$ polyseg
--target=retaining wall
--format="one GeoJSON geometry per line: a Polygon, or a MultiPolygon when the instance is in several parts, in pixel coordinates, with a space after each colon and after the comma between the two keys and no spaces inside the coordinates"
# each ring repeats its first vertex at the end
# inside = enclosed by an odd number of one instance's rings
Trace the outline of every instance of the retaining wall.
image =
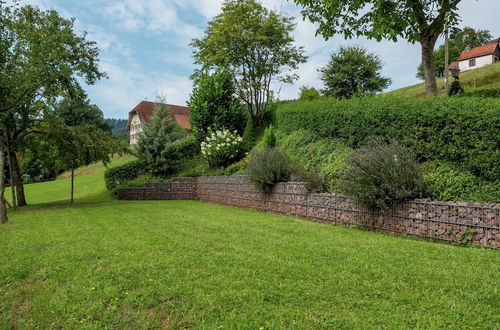
{"type": "Polygon", "coordinates": [[[271,195],[265,195],[259,191],[242,176],[225,177],[177,178],[168,183],[151,184],[143,188],[126,188],[119,191],[118,195],[119,199],[155,200],[188,199],[198,199],[205,202],[259,210],[265,212],[295,216],[324,223],[341,224],[349,226],[360,226],[393,233],[431,238],[453,242],[467,241],[473,244],[496,248],[500,248],[500,204],[486,205],[475,203],[435,202],[424,200],[418,200],[402,203],[385,212],[377,212],[361,207],[347,197],[335,193],[308,194],[304,183],[298,182],[280,183],[276,185],[271,195]]]}

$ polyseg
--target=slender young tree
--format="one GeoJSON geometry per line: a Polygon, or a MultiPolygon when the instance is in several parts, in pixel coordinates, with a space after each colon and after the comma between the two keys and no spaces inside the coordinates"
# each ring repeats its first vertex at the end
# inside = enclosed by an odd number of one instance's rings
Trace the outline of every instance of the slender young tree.
{"type": "Polygon", "coordinates": [[[255,0],[224,0],[221,13],[210,21],[204,35],[201,39],[194,39],[191,44],[194,55],[195,63],[201,65],[201,71],[210,70],[216,68],[227,68],[233,75],[238,95],[246,104],[250,115],[256,125],[262,124],[269,100],[272,98],[271,83],[274,79],[283,83],[292,83],[299,77],[293,71],[302,63],[306,61],[303,47],[295,47],[292,33],[295,27],[294,19],[278,12],[264,8],[261,3],[255,0]]]}
{"type": "Polygon", "coordinates": [[[347,38],[362,36],[379,40],[386,39],[395,41],[399,38],[403,38],[412,43],[417,42],[421,44],[421,53],[427,96],[437,95],[438,92],[433,57],[433,51],[437,40],[443,31],[446,15],[448,15],[450,28],[454,26],[458,20],[457,9],[461,0],[369,0],[293,0],[303,7],[303,15],[319,25],[317,32],[327,39],[338,33],[342,34],[347,38]]]}

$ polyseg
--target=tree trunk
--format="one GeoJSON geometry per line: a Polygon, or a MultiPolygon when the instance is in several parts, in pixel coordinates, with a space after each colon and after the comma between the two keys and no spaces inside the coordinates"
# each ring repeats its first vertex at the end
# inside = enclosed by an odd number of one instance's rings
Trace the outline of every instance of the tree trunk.
{"type": "Polygon", "coordinates": [[[4,193],[5,187],[4,174],[5,152],[5,142],[3,137],[0,133],[0,224],[5,224],[8,220],[5,200],[4,193]]]}
{"type": "Polygon", "coordinates": [[[71,195],[70,200],[72,204],[74,201],[74,165],[72,165],[71,172],[71,195]]]}
{"type": "Polygon", "coordinates": [[[12,176],[11,180],[15,186],[16,187],[17,197],[17,205],[21,207],[27,205],[26,199],[24,191],[24,187],[21,175],[20,170],[18,159],[16,153],[13,151],[9,151],[9,157],[11,160],[12,172],[12,176]]]}
{"type": "Polygon", "coordinates": [[[421,40],[422,52],[422,62],[424,73],[426,92],[426,97],[438,95],[438,92],[435,69],[433,61],[433,52],[435,43],[437,38],[432,37],[428,38],[424,38],[421,40]]]}
{"type": "Polygon", "coordinates": [[[16,188],[13,181],[12,158],[10,154],[9,157],[9,164],[10,180],[12,199],[12,206],[15,210],[17,207],[16,192],[16,188]]]}

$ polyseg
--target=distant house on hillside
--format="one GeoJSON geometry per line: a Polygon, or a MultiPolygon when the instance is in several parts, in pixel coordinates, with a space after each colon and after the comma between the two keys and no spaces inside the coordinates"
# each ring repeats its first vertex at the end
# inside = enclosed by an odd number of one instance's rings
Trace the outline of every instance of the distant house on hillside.
{"type": "Polygon", "coordinates": [[[459,68],[461,72],[471,70],[482,67],[487,65],[492,64],[500,60],[500,37],[499,39],[495,39],[489,42],[485,45],[478,47],[466,49],[462,52],[459,58],[459,68]]]}
{"type": "MultiPolygon", "coordinates": [[[[157,103],[154,102],[142,101],[133,109],[129,113],[128,120],[126,128],[129,132],[130,136],[130,145],[134,145],[137,144],[138,135],[142,130],[142,124],[151,124],[151,118],[156,108],[157,103]]],[[[190,129],[191,127],[189,119],[190,107],[166,104],[172,111],[173,119],[178,125],[184,128],[190,129]]]]}

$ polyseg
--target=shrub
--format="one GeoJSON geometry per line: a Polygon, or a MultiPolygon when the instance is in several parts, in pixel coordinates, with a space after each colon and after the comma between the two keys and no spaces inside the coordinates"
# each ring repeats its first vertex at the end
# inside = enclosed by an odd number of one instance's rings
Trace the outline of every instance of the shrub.
{"type": "Polygon", "coordinates": [[[206,139],[201,144],[201,150],[211,167],[220,166],[226,166],[239,159],[242,153],[242,144],[243,140],[235,130],[232,134],[229,130],[219,130],[214,132],[210,132],[206,139]]]}
{"type": "Polygon", "coordinates": [[[272,124],[265,129],[264,134],[262,140],[263,148],[265,149],[270,148],[274,148],[276,145],[276,138],[272,124]]]}
{"type": "Polygon", "coordinates": [[[104,176],[105,180],[106,188],[111,191],[115,189],[124,183],[131,181],[139,177],[148,173],[148,169],[147,165],[143,162],[139,160],[135,160],[119,166],[112,167],[106,170],[104,176]]]}
{"type": "Polygon", "coordinates": [[[227,129],[231,131],[235,130],[241,134],[245,123],[245,114],[239,100],[235,97],[236,93],[233,81],[232,74],[225,70],[220,70],[213,73],[202,73],[196,82],[188,104],[191,108],[190,113],[190,121],[193,133],[200,144],[209,133],[208,128],[215,130],[227,129]]]}
{"type": "Polygon", "coordinates": [[[339,183],[340,192],[345,194],[351,197],[359,203],[367,207],[377,209],[386,209],[394,203],[399,201],[403,201],[422,196],[425,186],[418,164],[416,160],[410,151],[395,141],[388,143],[374,142],[354,152],[347,160],[349,166],[343,178],[339,183]]]}
{"type": "Polygon", "coordinates": [[[423,172],[427,187],[426,192],[427,196],[442,201],[483,202],[500,202],[500,183],[491,183],[480,179],[468,171],[463,169],[456,165],[449,163],[434,161],[422,165],[423,172]]]}
{"type": "Polygon", "coordinates": [[[477,97],[496,98],[500,98],[500,88],[492,88],[490,89],[474,89],[461,94],[461,96],[470,97],[477,97]]]}
{"type": "Polygon", "coordinates": [[[459,80],[454,80],[451,84],[450,88],[448,92],[448,96],[450,96],[459,95],[464,93],[464,90],[461,85],[459,80]]]}
{"type": "Polygon", "coordinates": [[[343,172],[347,166],[346,160],[353,150],[348,147],[341,140],[330,138],[326,138],[322,139],[317,137],[314,133],[306,130],[299,130],[286,135],[280,134],[278,140],[279,147],[290,155],[297,157],[298,162],[303,165],[306,171],[315,172],[321,179],[327,191],[335,191],[336,184],[341,177],[343,172]]]}
{"type": "Polygon", "coordinates": [[[318,90],[313,87],[303,86],[300,89],[299,100],[308,100],[310,101],[315,100],[321,97],[321,96],[318,90]]]}
{"type": "Polygon", "coordinates": [[[276,128],[286,134],[302,129],[312,132],[319,138],[336,138],[351,148],[366,145],[368,141],[375,139],[389,140],[394,138],[413,150],[419,161],[438,160],[460,164],[478,177],[494,182],[500,180],[500,136],[497,131],[500,126],[500,100],[492,98],[448,98],[410,99],[385,96],[386,97],[369,97],[347,100],[338,100],[326,97],[315,101],[298,101],[286,103],[280,103],[274,115],[276,128]]]}
{"type": "Polygon", "coordinates": [[[296,169],[289,157],[284,152],[275,148],[271,148],[255,153],[253,156],[246,170],[250,181],[260,190],[267,194],[270,194],[275,184],[279,182],[286,182],[291,180],[296,169]]]}
{"type": "Polygon", "coordinates": [[[249,116],[247,119],[247,121],[243,136],[243,147],[246,152],[251,151],[255,143],[255,132],[254,128],[253,119],[249,116]]]}

